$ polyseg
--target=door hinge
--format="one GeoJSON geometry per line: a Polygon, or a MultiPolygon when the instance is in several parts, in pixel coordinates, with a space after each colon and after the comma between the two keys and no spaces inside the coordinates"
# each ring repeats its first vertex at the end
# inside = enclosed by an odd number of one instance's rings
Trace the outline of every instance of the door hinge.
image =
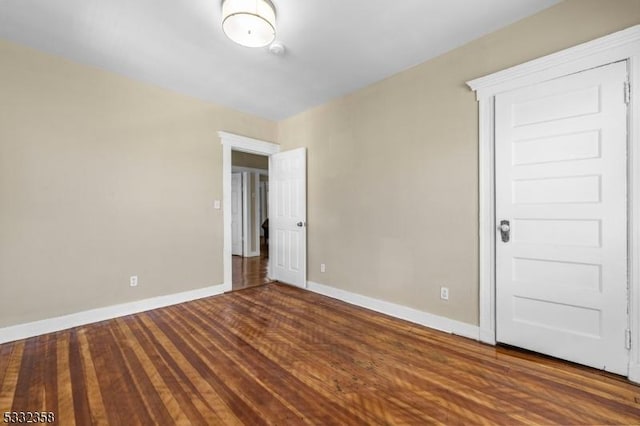
{"type": "Polygon", "coordinates": [[[624,82],[624,99],[626,104],[628,104],[630,103],[631,91],[630,83],[628,82],[624,82]]]}
{"type": "Polygon", "coordinates": [[[626,349],[631,349],[631,330],[627,329],[625,331],[625,345],[626,349]]]}

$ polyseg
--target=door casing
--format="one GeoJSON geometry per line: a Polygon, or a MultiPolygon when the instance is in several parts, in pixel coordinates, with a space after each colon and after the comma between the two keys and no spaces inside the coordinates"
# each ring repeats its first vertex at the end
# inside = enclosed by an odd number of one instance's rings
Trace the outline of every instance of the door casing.
{"type": "MultiPolygon", "coordinates": [[[[640,384],[640,24],[632,27],[496,73],[467,82],[468,86],[475,92],[479,105],[479,256],[480,341],[490,344],[496,344],[495,253],[496,243],[494,157],[495,147],[494,104],[495,94],[545,81],[626,59],[628,66],[630,88],[628,111],[628,208],[629,310],[631,337],[631,348],[628,378],[640,384]]],[[[621,97],[625,89],[621,86],[621,97]]]]}

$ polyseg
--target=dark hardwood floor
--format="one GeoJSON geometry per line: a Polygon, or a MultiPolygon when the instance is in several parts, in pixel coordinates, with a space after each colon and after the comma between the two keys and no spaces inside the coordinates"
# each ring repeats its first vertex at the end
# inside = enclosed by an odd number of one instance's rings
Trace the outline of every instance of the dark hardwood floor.
{"type": "Polygon", "coordinates": [[[261,248],[261,255],[258,257],[252,257],[232,256],[232,290],[240,290],[265,284],[272,281],[267,277],[268,261],[268,247],[262,240],[261,248]]]}
{"type": "Polygon", "coordinates": [[[640,388],[617,376],[508,348],[496,348],[354,307],[336,300],[277,283],[257,287],[6,344],[0,345],[0,411],[53,411],[61,425],[111,424],[278,425],[313,424],[319,425],[530,424],[640,424],[640,388]]]}

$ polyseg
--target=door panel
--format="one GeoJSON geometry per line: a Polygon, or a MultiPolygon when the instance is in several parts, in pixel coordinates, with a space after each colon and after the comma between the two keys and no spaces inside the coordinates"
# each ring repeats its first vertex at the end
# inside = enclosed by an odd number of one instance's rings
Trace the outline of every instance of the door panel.
{"type": "Polygon", "coordinates": [[[243,231],[242,251],[244,257],[255,257],[260,256],[260,244],[259,231],[260,227],[259,216],[259,200],[257,196],[257,190],[259,182],[259,174],[255,172],[242,172],[242,215],[243,231]]]}
{"type": "Polygon", "coordinates": [[[497,341],[506,343],[625,375],[628,369],[628,352],[625,346],[625,330],[627,326],[626,129],[627,112],[624,100],[624,83],[627,78],[626,63],[621,62],[505,93],[496,96],[496,225],[507,219],[510,225],[509,240],[504,243],[498,230],[496,241],[496,261],[497,341]]]}
{"type": "Polygon", "coordinates": [[[232,182],[231,187],[232,191],[231,202],[231,210],[232,246],[232,255],[243,255],[243,205],[242,182],[242,173],[232,173],[232,182]]]}
{"type": "Polygon", "coordinates": [[[287,283],[306,288],[306,149],[302,148],[294,150],[280,153],[270,156],[270,190],[269,194],[271,198],[269,216],[270,235],[274,236],[270,246],[271,278],[287,283]]]}

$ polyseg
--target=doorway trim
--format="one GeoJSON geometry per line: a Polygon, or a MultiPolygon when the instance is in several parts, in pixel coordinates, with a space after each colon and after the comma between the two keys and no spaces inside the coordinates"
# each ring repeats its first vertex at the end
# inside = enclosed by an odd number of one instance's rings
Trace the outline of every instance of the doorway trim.
{"type": "MultiPolygon", "coordinates": [[[[640,24],[626,29],[529,62],[467,82],[468,86],[475,92],[479,107],[479,262],[480,340],[485,343],[496,345],[495,254],[496,241],[495,214],[495,166],[494,155],[495,139],[494,102],[496,94],[575,73],[614,62],[626,60],[631,88],[628,111],[628,274],[629,328],[631,332],[631,346],[628,376],[630,380],[640,383],[640,195],[640,165],[640,85],[640,24]]],[[[622,97],[625,87],[620,88],[622,97]]]]}
{"type": "Polygon", "coordinates": [[[232,244],[231,225],[231,184],[232,162],[232,151],[238,151],[267,156],[280,152],[280,146],[274,143],[256,139],[223,131],[218,131],[218,136],[220,137],[223,151],[223,177],[222,181],[223,185],[223,265],[224,277],[223,292],[232,291],[232,261],[231,248],[232,244]]]}

